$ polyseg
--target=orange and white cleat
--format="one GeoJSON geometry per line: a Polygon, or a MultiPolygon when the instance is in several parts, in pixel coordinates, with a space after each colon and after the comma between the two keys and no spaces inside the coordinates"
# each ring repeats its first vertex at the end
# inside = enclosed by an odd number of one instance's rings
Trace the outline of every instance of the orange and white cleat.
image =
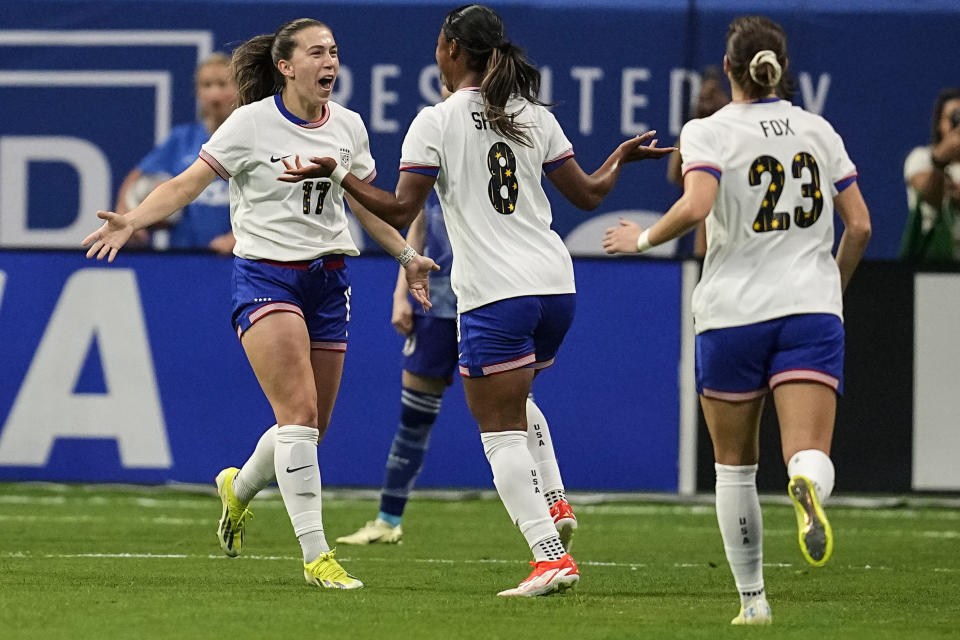
{"type": "Polygon", "coordinates": [[[573,537],[578,525],[577,520],[568,501],[564,500],[560,500],[553,505],[550,509],[550,514],[553,520],[565,550],[569,553],[571,546],[573,537]]]}
{"type": "Polygon", "coordinates": [[[523,597],[544,596],[561,592],[573,587],[579,580],[579,574],[578,567],[569,553],[555,561],[530,562],[535,568],[528,577],[518,587],[500,592],[497,596],[518,596],[523,597]]]}

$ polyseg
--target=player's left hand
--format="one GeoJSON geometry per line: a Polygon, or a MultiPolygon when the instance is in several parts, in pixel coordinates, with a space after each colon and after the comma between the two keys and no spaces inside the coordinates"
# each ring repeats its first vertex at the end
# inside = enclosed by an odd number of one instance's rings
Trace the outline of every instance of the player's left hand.
{"type": "Polygon", "coordinates": [[[654,138],[656,130],[646,132],[626,141],[619,146],[622,157],[624,163],[648,159],[657,159],[665,157],[677,150],[677,147],[657,147],[658,139],[654,138]]]}
{"type": "Polygon", "coordinates": [[[280,181],[295,183],[307,179],[313,179],[329,177],[337,166],[337,161],[330,157],[313,157],[309,159],[313,164],[305,166],[301,164],[299,156],[297,155],[292,165],[287,159],[281,159],[285,168],[285,172],[276,179],[280,181]]]}
{"type": "Polygon", "coordinates": [[[619,226],[608,228],[605,232],[602,244],[603,247],[608,254],[623,253],[638,253],[637,242],[643,230],[641,226],[631,221],[619,218],[619,226]]]}
{"type": "Polygon", "coordinates": [[[422,255],[416,255],[404,268],[409,290],[415,301],[420,304],[424,311],[428,311],[433,306],[429,299],[429,274],[433,271],[439,271],[440,267],[430,258],[422,255]]]}

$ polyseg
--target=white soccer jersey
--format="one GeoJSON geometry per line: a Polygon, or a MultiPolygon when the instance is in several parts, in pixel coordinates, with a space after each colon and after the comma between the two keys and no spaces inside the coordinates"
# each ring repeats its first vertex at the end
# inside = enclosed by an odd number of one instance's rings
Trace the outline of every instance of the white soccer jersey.
{"type": "Polygon", "coordinates": [[[462,313],[492,302],[518,296],[575,293],[572,260],[561,238],[550,228],[552,212],[541,182],[542,175],[573,155],[572,147],[553,115],[542,107],[512,99],[506,108],[511,112],[524,108],[516,118],[534,142],[532,148],[507,140],[495,133],[483,119],[483,103],[476,89],[462,89],[440,104],[423,109],[413,121],[403,143],[400,169],[437,176],[436,186],[453,252],[451,283],[458,300],[458,311],[462,313]]]}
{"type": "Polygon", "coordinates": [[[694,292],[693,305],[696,331],[749,324],[798,313],[828,313],[843,317],[839,270],[831,253],[834,240],[834,197],[856,179],[856,169],[847,154],[842,140],[827,121],[783,100],[769,99],[750,103],[731,103],[707,118],[689,121],[683,128],[680,139],[684,175],[691,170],[707,170],[719,179],[718,193],[707,221],[707,250],[702,277],[694,292]]]}
{"type": "Polygon", "coordinates": [[[328,102],[322,118],[315,122],[305,122],[286,110],[278,94],[236,109],[202,147],[200,155],[219,175],[230,182],[231,222],[236,240],[235,255],[248,259],[270,259],[280,261],[302,261],[333,253],[355,255],[359,253],[349,233],[342,188],[325,179],[289,183],[276,180],[284,172],[283,157],[292,162],[297,154],[303,164],[309,164],[309,157],[324,156],[333,157],[358,178],[369,181],[375,176],[375,164],[370,152],[367,133],[359,114],[333,102],[328,102]]]}

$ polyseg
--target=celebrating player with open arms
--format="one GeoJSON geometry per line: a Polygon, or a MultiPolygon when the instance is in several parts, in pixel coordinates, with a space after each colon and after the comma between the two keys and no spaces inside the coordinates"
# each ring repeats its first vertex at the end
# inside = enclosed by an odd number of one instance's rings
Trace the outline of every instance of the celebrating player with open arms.
{"type": "MultiPolygon", "coordinates": [[[[303,552],[305,579],[313,585],[354,590],[363,584],[338,564],[324,537],[317,444],[327,428],[340,382],[346,345],[351,290],[345,257],[359,254],[348,230],[342,187],[324,178],[293,185],[276,180],[288,159],[325,152],[338,158],[341,168],[366,184],[376,173],[361,116],[329,100],[340,67],[337,46],[330,28],[314,19],[302,18],[283,24],[274,34],[257,36],[237,48],[232,59],[241,104],[202,147],[200,158],[182,173],[157,187],[140,205],[124,215],[99,211],[106,223],[84,240],[88,257],[113,259],[135,230],[148,227],[186,205],[217,177],[230,180],[231,220],[235,238],[232,323],[261,386],[274,411],[277,424],[266,431],[242,469],[226,468],[216,478],[223,508],[217,536],[226,555],[235,556],[241,552],[250,499],[275,477],[303,552]]],[[[409,249],[397,231],[367,212],[347,195],[352,210],[374,239],[404,264],[410,289],[417,301],[427,306],[427,273],[437,265],[409,249]]]]}
{"type": "Polygon", "coordinates": [[[657,148],[652,131],[622,143],[593,175],[585,173],[573,158],[573,149],[553,116],[537,98],[541,74],[505,36],[502,20],[493,10],[481,5],[465,5],[446,14],[436,45],[436,58],[444,85],[454,94],[439,105],[423,109],[412,122],[404,142],[396,194],[377,189],[337,167],[334,158],[312,157],[317,164],[288,171],[290,181],[328,175],[371,211],[398,228],[407,224],[419,213],[432,187],[439,195],[453,251],[451,282],[458,301],[460,367],[467,403],[480,428],[485,453],[492,468],[495,485],[511,520],[519,527],[534,555],[534,571],[517,587],[499,593],[504,596],[542,595],[568,588],[579,580],[578,568],[562,544],[543,496],[536,464],[527,447],[527,397],[535,372],[551,365],[573,318],[575,290],[572,261],[560,237],[550,229],[551,209],[541,184],[542,173],[575,206],[593,210],[614,187],[624,163],[669,155],[673,148],[657,148]]]}
{"type": "Polygon", "coordinates": [[[818,567],[829,559],[833,544],[831,529],[821,506],[834,488],[834,468],[829,456],[838,394],[842,391],[844,340],[841,297],[870,239],[870,217],[856,181],[857,174],[841,139],[827,121],[776,97],[788,60],[785,34],[779,25],[759,15],[734,19],[728,31],[723,66],[731,84],[734,102],[705,118],[688,122],[681,134],[685,194],[647,231],[627,221],[607,231],[603,244],[609,253],[641,251],[675,238],[706,218],[707,249],[702,278],[694,293],[697,389],[713,444],[716,463],[716,510],[726,553],[741,599],[741,611],[732,624],[767,624],[773,619],[764,592],[762,568],[762,521],[756,486],[760,416],[766,394],[772,389],[780,425],[783,456],[789,476],[788,492],[797,510],[800,548],[808,561],[818,567]],[[846,225],[835,259],[832,253],[835,210],[846,225]]]}

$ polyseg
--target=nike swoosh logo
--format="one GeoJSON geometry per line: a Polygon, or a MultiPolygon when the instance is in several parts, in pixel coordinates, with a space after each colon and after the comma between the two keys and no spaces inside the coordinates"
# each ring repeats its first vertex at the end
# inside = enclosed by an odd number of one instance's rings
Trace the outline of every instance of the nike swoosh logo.
{"type": "Polygon", "coordinates": [[[308,468],[312,466],[308,464],[303,466],[292,469],[288,467],[286,468],[286,472],[288,473],[292,473],[300,470],[308,468]]]}
{"type": "Polygon", "coordinates": [[[273,156],[272,154],[270,161],[273,163],[277,162],[283,159],[290,157],[291,153],[287,155],[283,156],[273,156]]]}

